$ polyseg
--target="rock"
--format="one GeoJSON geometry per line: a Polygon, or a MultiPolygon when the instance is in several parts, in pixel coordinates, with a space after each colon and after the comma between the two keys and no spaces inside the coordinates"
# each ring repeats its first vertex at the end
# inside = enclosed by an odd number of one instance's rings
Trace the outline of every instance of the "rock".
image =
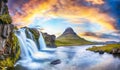
{"type": "Polygon", "coordinates": [[[99,54],[104,54],[104,51],[100,50],[99,51],[98,50],[99,54]]]}
{"type": "Polygon", "coordinates": [[[117,54],[118,53],[118,49],[117,48],[113,48],[115,49],[112,49],[111,53],[113,54],[117,54]]]}
{"type": "Polygon", "coordinates": [[[116,48],[112,49],[113,50],[109,53],[114,54],[120,54],[120,48],[116,48]]]}
{"type": "Polygon", "coordinates": [[[55,42],[56,36],[54,35],[50,35],[46,33],[43,33],[43,36],[48,47],[51,48],[55,48],[56,47],[55,42]]]}
{"type": "Polygon", "coordinates": [[[68,27],[63,33],[63,35],[69,34],[73,34],[76,35],[76,34],[72,28],[70,27],[68,27]]]}
{"type": "MultiPolygon", "coordinates": [[[[14,63],[10,63],[11,64],[10,67],[14,66],[13,64],[15,64],[15,63],[19,57],[20,55],[20,49],[19,45],[18,40],[14,33],[14,29],[15,29],[14,25],[10,24],[12,23],[11,15],[10,17],[7,5],[7,1],[9,0],[0,0],[0,61],[4,61],[5,65],[4,63],[0,68],[2,68],[6,67],[7,69],[6,65],[7,66],[9,67],[9,64],[8,65],[9,60],[6,59],[9,58],[10,58],[10,62],[11,61],[14,63]]],[[[1,66],[1,62],[0,64],[1,66]]]]}
{"type": "Polygon", "coordinates": [[[11,39],[13,39],[12,33],[13,35],[14,25],[11,24],[12,21],[10,16],[9,13],[7,5],[8,0],[0,0],[0,56],[3,56],[3,58],[5,54],[6,56],[11,54],[12,50],[10,49],[14,49],[12,47],[16,48],[12,45],[16,45],[11,43],[15,42],[11,39]]]}
{"type": "Polygon", "coordinates": [[[61,63],[61,61],[62,60],[58,59],[53,61],[49,64],[53,65],[56,65],[61,63]]]}
{"type": "Polygon", "coordinates": [[[120,49],[118,49],[118,54],[120,54],[120,49]]]}
{"type": "Polygon", "coordinates": [[[0,14],[2,15],[3,14],[7,14],[8,13],[8,9],[6,3],[9,1],[7,0],[1,0],[1,5],[0,14]]]}
{"type": "Polygon", "coordinates": [[[0,51],[5,45],[6,41],[8,38],[10,34],[13,30],[14,26],[11,24],[0,24],[0,51]]]}
{"type": "Polygon", "coordinates": [[[0,58],[0,60],[4,60],[5,59],[3,55],[1,55],[0,58]]]}

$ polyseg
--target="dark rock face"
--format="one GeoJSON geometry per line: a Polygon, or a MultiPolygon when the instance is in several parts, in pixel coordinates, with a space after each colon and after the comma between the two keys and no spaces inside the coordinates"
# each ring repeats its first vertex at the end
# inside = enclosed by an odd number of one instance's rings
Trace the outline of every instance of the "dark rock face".
{"type": "Polygon", "coordinates": [[[51,48],[52,48],[56,47],[55,42],[56,36],[54,35],[50,35],[46,33],[43,33],[43,36],[45,40],[47,46],[51,48]]]}
{"type": "MultiPolygon", "coordinates": [[[[3,15],[9,15],[8,9],[6,4],[7,2],[7,0],[0,0],[0,54],[3,54],[6,47],[5,46],[7,42],[6,42],[8,38],[10,35],[10,34],[13,30],[14,26],[11,24],[7,24],[9,23],[2,21],[5,20],[6,21],[5,17],[3,20],[3,16],[6,17],[3,15]]],[[[10,17],[10,19],[11,19],[11,18],[10,17]]]]}
{"type": "Polygon", "coordinates": [[[116,48],[112,49],[111,53],[114,54],[120,54],[120,48],[116,48]]]}
{"type": "Polygon", "coordinates": [[[7,0],[0,0],[0,54],[4,54],[3,53],[5,49],[4,49],[6,44],[6,40],[7,40],[10,34],[10,33],[13,29],[14,28],[12,24],[6,24],[8,23],[3,21],[3,20],[7,21],[5,20],[7,19],[3,19],[3,15],[5,17],[4,15],[8,14],[9,15],[8,9],[6,4],[7,2],[7,0]]]}
{"type": "Polygon", "coordinates": [[[8,9],[6,2],[7,3],[8,0],[0,0],[0,70],[4,70],[5,69],[10,70],[14,70],[13,67],[14,69],[14,65],[19,58],[20,53],[20,49],[18,40],[14,33],[14,29],[15,29],[14,25],[10,24],[12,23],[11,15],[10,17],[8,9]]]}
{"type": "Polygon", "coordinates": [[[13,30],[14,26],[11,24],[0,24],[0,54],[6,53],[5,52],[5,50],[9,50],[9,51],[6,52],[9,52],[10,50],[11,49],[9,47],[5,47],[6,45],[9,46],[9,43],[8,45],[7,41],[10,37],[10,34],[13,30]]]}
{"type": "Polygon", "coordinates": [[[8,9],[6,3],[9,1],[7,0],[0,0],[0,13],[1,15],[6,14],[10,13],[8,11],[8,9]]]}
{"type": "Polygon", "coordinates": [[[76,35],[76,34],[72,28],[70,27],[68,27],[63,33],[63,35],[69,34],[73,34],[76,35]]]}
{"type": "MultiPolygon", "coordinates": [[[[1,58],[4,58],[3,55],[8,54],[10,53],[11,49],[11,44],[7,42],[10,40],[11,40],[12,36],[11,38],[11,34],[13,31],[14,27],[9,21],[10,18],[11,19],[9,16],[9,12],[6,4],[7,2],[7,0],[0,0],[0,54],[1,58]]],[[[12,20],[10,20],[10,21],[11,21],[12,20]]]]}

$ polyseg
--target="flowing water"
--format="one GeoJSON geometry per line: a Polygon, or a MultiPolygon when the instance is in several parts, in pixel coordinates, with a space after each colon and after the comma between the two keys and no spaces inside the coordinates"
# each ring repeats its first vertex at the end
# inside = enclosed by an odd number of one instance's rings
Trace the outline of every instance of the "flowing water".
{"type": "Polygon", "coordinates": [[[46,45],[43,37],[41,32],[40,31],[40,36],[39,40],[40,46],[40,50],[45,50],[46,49],[46,45]]]}
{"type": "MultiPolygon", "coordinates": [[[[86,49],[93,46],[93,45],[76,46],[66,46],[60,47],[53,49],[46,48],[44,40],[42,36],[42,34],[40,34],[40,37],[38,41],[39,41],[39,45],[35,45],[37,44],[31,39],[26,37],[25,30],[26,29],[21,29],[16,32],[16,36],[18,37],[20,44],[21,50],[21,54],[20,59],[15,65],[15,69],[18,70],[120,70],[120,59],[116,57],[113,56],[113,55],[105,53],[101,55],[102,54],[92,52],[87,50],[86,49]],[[56,65],[49,64],[53,61],[57,59],[60,59],[61,61],[61,63],[56,65]],[[40,49],[37,48],[41,47],[40,48],[40,49]]],[[[29,34],[31,34],[30,32],[29,34]]]]}

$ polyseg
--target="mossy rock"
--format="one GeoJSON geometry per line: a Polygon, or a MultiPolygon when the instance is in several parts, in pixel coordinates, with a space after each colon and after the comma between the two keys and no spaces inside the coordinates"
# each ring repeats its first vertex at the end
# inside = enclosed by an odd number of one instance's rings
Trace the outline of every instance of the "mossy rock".
{"type": "Polygon", "coordinates": [[[0,16],[0,21],[5,24],[11,24],[12,22],[12,20],[9,14],[4,14],[0,16]]]}
{"type": "Polygon", "coordinates": [[[39,39],[39,35],[40,35],[38,30],[33,28],[29,28],[30,31],[33,35],[36,41],[37,40],[39,39]]]}
{"type": "MultiPolygon", "coordinates": [[[[3,8],[1,5],[0,6],[0,12],[2,12],[0,16],[0,22],[3,22],[5,24],[11,24],[12,23],[12,19],[9,13],[7,5],[5,4],[3,8]],[[2,9],[2,10],[1,11],[1,9],[2,9]]],[[[1,0],[5,3],[7,3],[8,0],[1,0]]],[[[2,4],[1,2],[0,5],[1,3],[2,4]]]]}

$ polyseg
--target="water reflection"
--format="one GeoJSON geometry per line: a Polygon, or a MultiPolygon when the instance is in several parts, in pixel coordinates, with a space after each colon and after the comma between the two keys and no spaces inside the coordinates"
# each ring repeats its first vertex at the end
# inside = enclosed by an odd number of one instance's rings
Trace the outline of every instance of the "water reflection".
{"type": "Polygon", "coordinates": [[[87,48],[92,46],[93,45],[90,45],[86,46],[82,46],[66,47],[60,47],[53,50],[50,50],[46,52],[45,51],[39,52],[42,54],[37,53],[37,55],[35,53],[35,56],[37,56],[39,55],[38,60],[33,60],[29,61],[25,60],[19,60],[17,65],[16,63],[16,70],[119,70],[120,68],[120,59],[118,58],[113,57],[111,54],[104,53],[103,55],[89,51],[86,50],[87,48]],[[61,59],[61,64],[55,65],[50,65],[50,62],[56,59],[59,59],[57,58],[61,59]],[[41,54],[45,56],[42,58],[41,54]],[[44,53],[44,54],[41,53],[45,52],[44,53]]]}

